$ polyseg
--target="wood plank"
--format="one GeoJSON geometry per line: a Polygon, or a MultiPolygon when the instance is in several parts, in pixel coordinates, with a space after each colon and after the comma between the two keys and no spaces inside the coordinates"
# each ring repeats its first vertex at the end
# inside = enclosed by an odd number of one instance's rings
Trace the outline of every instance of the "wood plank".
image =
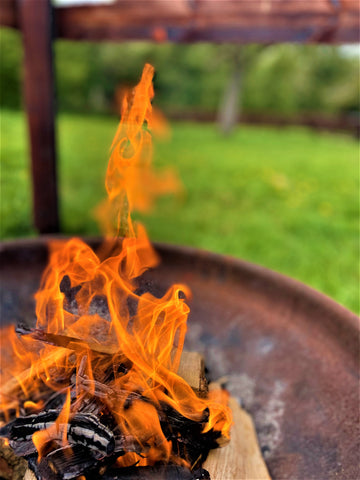
{"type": "Polygon", "coordinates": [[[207,381],[205,375],[205,370],[204,359],[202,355],[197,352],[191,352],[183,351],[180,361],[179,369],[177,373],[181,377],[189,384],[198,396],[203,398],[207,396],[208,390],[207,381]]]}
{"type": "MultiPolygon", "coordinates": [[[[233,423],[230,441],[227,445],[218,449],[211,450],[203,466],[210,474],[211,480],[271,480],[271,478],[261,454],[253,422],[249,414],[244,411],[239,405],[236,399],[231,397],[229,401],[229,405],[233,414],[233,423]]],[[[210,384],[208,389],[212,389],[212,384],[210,384]]]]}
{"type": "Polygon", "coordinates": [[[55,93],[53,69],[52,40],[52,11],[50,0],[20,0],[19,5],[19,11],[21,27],[23,34],[24,58],[24,69],[25,73],[24,86],[24,93],[30,139],[33,188],[33,198],[34,220],[35,226],[40,233],[55,233],[59,231],[55,137],[55,93]]]}
{"type": "Polygon", "coordinates": [[[37,480],[35,475],[33,471],[28,468],[27,469],[24,476],[24,480],[37,480]]]}

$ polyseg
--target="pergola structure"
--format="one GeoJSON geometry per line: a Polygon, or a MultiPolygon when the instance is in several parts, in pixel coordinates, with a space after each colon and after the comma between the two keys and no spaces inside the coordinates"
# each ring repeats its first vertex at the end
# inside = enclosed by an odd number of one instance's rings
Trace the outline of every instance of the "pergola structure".
{"type": "Polygon", "coordinates": [[[284,42],[345,44],[360,42],[360,4],[358,0],[115,0],[110,4],[66,7],[52,6],[51,0],[0,0],[0,26],[7,26],[21,30],[23,37],[25,71],[24,92],[30,135],[34,207],[34,223],[40,233],[54,233],[59,231],[58,199],[56,174],[55,97],[52,44],[55,39],[98,41],[146,40],[161,42],[229,42],[242,44],[251,43],[270,44],[284,42]]]}

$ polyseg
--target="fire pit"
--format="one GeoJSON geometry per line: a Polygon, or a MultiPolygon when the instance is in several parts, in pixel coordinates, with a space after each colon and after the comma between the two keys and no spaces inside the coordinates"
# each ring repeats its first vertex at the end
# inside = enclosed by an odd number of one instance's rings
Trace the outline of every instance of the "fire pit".
{"type": "MultiPolygon", "coordinates": [[[[263,454],[273,478],[354,479],[360,476],[359,467],[354,460],[358,451],[357,421],[358,403],[358,343],[359,325],[357,317],[328,298],[297,282],[263,268],[242,261],[188,248],[158,245],[157,249],[163,262],[159,267],[146,273],[141,280],[153,294],[162,294],[174,281],[187,283],[193,292],[186,348],[204,353],[210,376],[216,378],[226,375],[227,388],[253,416],[263,454]]],[[[24,323],[32,327],[35,322],[33,293],[37,290],[42,272],[46,264],[48,238],[4,242],[1,247],[1,322],[24,323]]],[[[99,245],[100,239],[87,239],[92,248],[99,245]]]]}
{"type": "Polygon", "coordinates": [[[296,283],[261,269],[213,255],[184,249],[158,246],[162,267],[157,270],[158,258],[141,225],[132,222],[132,210],[146,211],[159,193],[177,189],[177,179],[169,172],[158,178],[151,169],[151,131],[155,122],[152,109],[154,68],[146,63],[138,85],[124,95],[120,122],[112,144],[105,182],[108,197],[96,210],[107,238],[84,241],[76,237],[66,241],[43,239],[3,245],[3,320],[18,324],[19,339],[13,327],[1,331],[7,340],[2,349],[1,382],[1,437],[8,441],[15,454],[28,460],[28,474],[39,480],[69,480],[104,476],[104,480],[131,478],[160,478],[188,480],[211,478],[218,480],[242,478],[263,480],[269,477],[259,452],[250,417],[238,407],[237,398],[254,417],[262,450],[274,478],[285,477],[315,478],[356,477],[355,467],[350,463],[355,450],[357,325],[354,316],[320,295],[296,283]],[[183,352],[191,292],[194,297],[187,345],[199,358],[183,352]],[[263,468],[255,470],[239,467],[256,455],[263,468]],[[212,383],[207,390],[202,358],[197,351],[204,354],[212,383]],[[230,447],[225,453],[213,455],[214,450],[225,443],[230,447]],[[49,248],[50,258],[37,289],[49,248]],[[197,370],[195,381],[186,377],[197,370]],[[231,396],[221,387],[225,384],[231,396]]]}

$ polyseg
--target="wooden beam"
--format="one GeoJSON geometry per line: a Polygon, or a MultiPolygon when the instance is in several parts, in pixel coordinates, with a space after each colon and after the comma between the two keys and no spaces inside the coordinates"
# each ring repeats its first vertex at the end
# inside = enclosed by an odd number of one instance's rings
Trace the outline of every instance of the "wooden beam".
{"type": "Polygon", "coordinates": [[[0,0],[0,26],[19,28],[18,14],[17,9],[17,5],[16,0],[0,0]]]}
{"type": "Polygon", "coordinates": [[[35,226],[40,233],[53,233],[59,231],[56,164],[55,133],[55,93],[53,69],[52,40],[52,12],[50,0],[19,0],[18,7],[21,28],[23,35],[24,59],[24,93],[30,139],[31,159],[33,186],[33,205],[35,226]]]}
{"type": "Polygon", "coordinates": [[[114,4],[95,7],[88,6],[68,8],[59,8],[57,12],[57,33],[60,38],[70,38],[76,40],[166,40],[174,42],[197,42],[201,41],[247,43],[308,42],[318,43],[323,42],[327,43],[358,42],[360,38],[359,27],[360,6],[357,0],[276,0],[175,0],[171,2],[164,0],[138,0],[134,3],[130,0],[117,0],[114,4]]]}
{"type": "MultiPolygon", "coordinates": [[[[358,0],[171,0],[116,0],[113,4],[56,8],[55,29],[58,38],[95,41],[149,40],[179,42],[197,42],[202,41],[244,43],[261,43],[266,44],[283,42],[316,43],[356,43],[360,41],[360,5],[358,0]]],[[[0,0],[0,25],[18,27],[16,17],[15,0],[0,0]]]]}

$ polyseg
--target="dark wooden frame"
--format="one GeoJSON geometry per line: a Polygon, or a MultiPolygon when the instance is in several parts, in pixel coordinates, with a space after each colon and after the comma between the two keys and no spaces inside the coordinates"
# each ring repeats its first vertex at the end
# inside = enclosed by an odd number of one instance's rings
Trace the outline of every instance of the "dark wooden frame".
{"type": "Polygon", "coordinates": [[[55,102],[52,44],[54,38],[95,41],[150,40],[154,41],[191,42],[205,41],[214,42],[259,43],[265,44],[283,42],[320,43],[355,43],[360,41],[360,6],[358,0],[117,0],[112,5],[53,8],[50,0],[0,0],[0,25],[21,29],[23,34],[25,74],[24,83],[24,93],[30,137],[33,188],[34,218],[35,226],[40,233],[51,233],[60,231],[58,204],[56,167],[55,102]]]}
{"type": "Polygon", "coordinates": [[[35,226],[40,233],[54,233],[60,231],[57,187],[55,121],[55,93],[52,46],[53,35],[52,26],[52,9],[49,0],[20,0],[19,5],[19,15],[21,28],[23,35],[24,59],[24,97],[28,120],[29,135],[30,139],[34,222],[35,226]]]}

